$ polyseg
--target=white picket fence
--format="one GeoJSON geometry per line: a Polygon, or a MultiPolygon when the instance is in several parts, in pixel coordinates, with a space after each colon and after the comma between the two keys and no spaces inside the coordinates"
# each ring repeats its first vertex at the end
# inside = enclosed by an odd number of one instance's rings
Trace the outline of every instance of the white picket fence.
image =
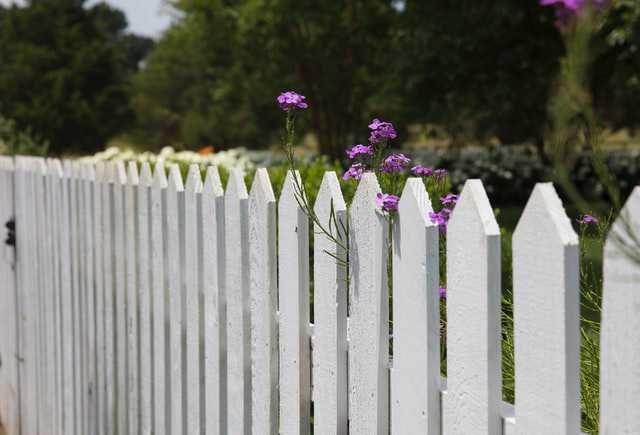
{"type": "MultiPolygon", "coordinates": [[[[387,258],[388,222],[375,205],[378,183],[371,173],[362,178],[348,213],[335,173],[326,172],[314,208],[321,222],[348,223],[350,234],[350,288],[346,289],[346,270],[334,259],[346,256],[339,244],[314,229],[313,325],[310,321],[309,221],[295,200],[294,175],[289,174],[278,202],[265,169],[257,172],[249,194],[241,175],[233,171],[224,192],[216,168],[208,168],[203,182],[197,166],[191,167],[184,185],[177,167],[150,166],[118,163],[91,165],[68,161],[0,157],[0,223],[16,217],[17,249],[3,245],[0,266],[0,415],[9,435],[60,434],[314,434],[580,434],[578,238],[551,183],[536,185],[513,238],[516,407],[501,402],[500,233],[481,181],[467,181],[451,220],[447,240],[447,387],[440,376],[438,230],[426,217],[432,207],[421,179],[410,179],[404,188],[393,230],[392,258],[387,258]],[[389,326],[389,287],[393,297],[392,341],[389,326]],[[393,266],[393,283],[387,284],[387,262],[393,266]]],[[[609,241],[606,246],[601,371],[601,434],[640,434],[640,266],[623,253],[624,243],[609,241]]],[[[640,234],[640,188],[636,188],[613,231],[626,241],[629,227],[640,234]]]]}

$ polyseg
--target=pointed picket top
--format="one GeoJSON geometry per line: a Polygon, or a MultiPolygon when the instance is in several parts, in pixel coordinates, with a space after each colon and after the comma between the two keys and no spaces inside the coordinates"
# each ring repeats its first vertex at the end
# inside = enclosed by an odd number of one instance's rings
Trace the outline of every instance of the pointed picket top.
{"type": "Polygon", "coordinates": [[[388,339],[388,295],[387,274],[380,271],[386,271],[387,263],[388,229],[388,218],[381,211],[376,199],[380,189],[376,176],[372,173],[365,173],[361,179],[351,206],[350,221],[350,264],[351,276],[349,294],[350,319],[349,366],[349,395],[350,432],[358,434],[385,433],[388,427],[388,414],[389,408],[388,385],[389,352],[388,339]]]}
{"type": "MultiPolygon", "coordinates": [[[[66,178],[70,178],[73,176],[73,172],[72,161],[65,159],[63,160],[62,161],[62,167],[64,175],[66,178]]],[[[22,163],[22,167],[25,169],[29,168],[28,167],[27,160],[23,160],[21,159],[17,161],[22,163]]]]}
{"type": "Polygon", "coordinates": [[[640,433],[640,411],[638,407],[640,400],[640,324],[640,313],[637,308],[640,304],[640,293],[637,286],[640,281],[640,187],[636,187],[631,194],[618,217],[612,226],[605,244],[603,268],[603,292],[600,373],[600,431],[604,434],[625,434],[640,433]]]}
{"type": "Polygon", "coordinates": [[[469,433],[475,431],[491,434],[499,433],[502,423],[500,415],[501,399],[500,309],[501,305],[500,266],[500,231],[486,193],[480,180],[467,180],[448,224],[447,237],[447,381],[447,394],[443,399],[443,431],[444,435],[469,433]]]}
{"type": "Polygon", "coordinates": [[[203,187],[203,192],[206,192],[215,196],[222,196],[224,193],[217,166],[209,166],[206,172],[205,179],[203,187]]]}
{"type": "Polygon", "coordinates": [[[199,166],[196,164],[190,164],[189,169],[186,181],[185,189],[190,192],[201,192],[203,187],[201,175],[199,166]]]}
{"type": "Polygon", "coordinates": [[[429,226],[435,226],[428,217],[428,213],[433,212],[432,203],[426,191],[423,181],[419,178],[415,177],[410,177],[406,182],[398,204],[398,210],[400,214],[407,215],[408,213],[415,214],[420,223],[429,226]]]}
{"type": "Polygon", "coordinates": [[[36,158],[36,160],[34,160],[34,168],[40,175],[45,176],[46,176],[47,172],[47,166],[46,162],[44,158],[36,158]]]}
{"type": "Polygon", "coordinates": [[[551,224],[548,229],[553,229],[559,240],[563,245],[578,245],[578,237],[571,225],[571,221],[567,215],[561,200],[558,195],[552,183],[537,183],[529,199],[513,234],[514,241],[527,236],[527,234],[533,233],[534,238],[540,235],[540,230],[537,224],[543,221],[549,221],[551,224]]]}
{"type": "Polygon", "coordinates": [[[579,346],[580,341],[579,326],[579,266],[578,239],[565,212],[560,199],[551,183],[537,183],[513,235],[513,264],[516,395],[515,408],[516,426],[518,433],[556,433],[577,434],[580,429],[579,346]]]}
{"type": "Polygon", "coordinates": [[[289,170],[286,174],[282,189],[279,200],[279,207],[296,208],[300,207],[298,200],[299,192],[296,183],[302,188],[302,193],[304,196],[304,188],[299,171],[295,171],[295,179],[293,173],[289,170]]]}
{"type": "Polygon", "coordinates": [[[116,163],[111,161],[107,161],[106,163],[105,161],[104,174],[104,181],[108,183],[115,183],[116,179],[116,163]]]}
{"type": "Polygon", "coordinates": [[[468,224],[470,219],[476,220],[481,224],[484,235],[499,235],[500,231],[492,208],[481,180],[476,179],[467,180],[459,197],[459,199],[452,213],[448,226],[450,228],[461,228],[457,231],[464,231],[468,224]]]}
{"type": "Polygon", "coordinates": [[[154,167],[153,176],[153,187],[158,188],[165,188],[168,186],[168,182],[165,167],[163,162],[158,161],[154,167]]]}
{"type": "Polygon", "coordinates": [[[142,186],[148,187],[152,185],[153,181],[153,177],[149,163],[145,161],[141,163],[139,181],[142,186]]]}
{"type": "Polygon", "coordinates": [[[115,162],[115,167],[114,182],[117,184],[123,185],[127,183],[127,174],[126,167],[124,161],[119,161],[115,162]]]}
{"type": "Polygon", "coordinates": [[[248,195],[245,182],[242,173],[239,169],[234,168],[230,172],[226,188],[226,196],[231,198],[232,197],[239,199],[247,199],[248,195]]]}
{"type": "Polygon", "coordinates": [[[127,167],[127,184],[131,185],[132,186],[138,185],[139,181],[139,175],[137,166],[136,162],[132,161],[129,161],[127,167]]]}
{"type": "Polygon", "coordinates": [[[333,207],[334,212],[341,211],[346,211],[346,203],[342,193],[337,175],[334,171],[329,171],[324,174],[316,199],[314,206],[314,211],[323,225],[327,225],[333,207]]]}
{"type": "Polygon", "coordinates": [[[184,190],[183,180],[178,164],[171,164],[169,168],[168,187],[173,190],[179,192],[184,190]]]}
{"type": "Polygon", "coordinates": [[[49,170],[49,174],[54,174],[59,177],[63,177],[63,170],[62,165],[60,160],[58,159],[53,158],[48,160],[49,170]]]}
{"type": "Polygon", "coordinates": [[[275,202],[275,197],[268,173],[265,168],[259,168],[256,172],[251,188],[249,196],[255,201],[261,203],[275,202]]]}
{"type": "Polygon", "coordinates": [[[371,172],[363,173],[361,180],[360,180],[354,196],[351,207],[354,214],[358,214],[362,208],[370,209],[373,204],[379,211],[381,209],[377,204],[376,198],[378,193],[381,192],[379,184],[376,175],[371,172]]]}
{"type": "Polygon", "coordinates": [[[96,164],[92,162],[88,162],[84,164],[86,181],[87,180],[92,181],[98,181],[96,164]]]}

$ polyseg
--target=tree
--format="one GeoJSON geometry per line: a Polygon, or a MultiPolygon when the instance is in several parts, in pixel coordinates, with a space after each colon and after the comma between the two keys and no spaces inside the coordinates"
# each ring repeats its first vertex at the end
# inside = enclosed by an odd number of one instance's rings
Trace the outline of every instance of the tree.
{"type": "Polygon", "coordinates": [[[396,13],[387,0],[327,0],[323,1],[261,0],[179,0],[172,3],[183,17],[161,40],[137,81],[136,108],[144,130],[162,132],[162,140],[182,141],[194,147],[209,142],[221,147],[236,146],[264,147],[281,126],[274,100],[280,91],[292,89],[306,95],[312,107],[309,125],[318,135],[322,152],[341,157],[344,149],[361,133],[365,139],[367,117],[373,113],[384,116],[383,105],[377,104],[375,98],[385,79],[384,71],[393,60],[391,52],[391,32],[396,13]]]}
{"type": "Polygon", "coordinates": [[[25,7],[12,6],[5,9],[0,15],[0,113],[16,121],[18,127],[30,130],[50,143],[50,152],[58,154],[65,152],[92,152],[102,147],[108,138],[126,128],[130,123],[133,115],[129,105],[129,79],[151,44],[149,40],[124,33],[127,23],[123,13],[104,4],[86,7],[84,0],[30,0],[25,7]]]}
{"type": "Polygon", "coordinates": [[[508,143],[541,137],[546,120],[546,102],[563,50],[562,40],[554,24],[553,11],[541,7],[537,1],[515,2],[511,0],[449,2],[438,0],[407,0],[397,32],[397,43],[403,54],[394,66],[395,88],[404,101],[404,119],[408,122],[429,122],[444,125],[454,138],[466,135],[477,137],[497,136],[508,143]]]}

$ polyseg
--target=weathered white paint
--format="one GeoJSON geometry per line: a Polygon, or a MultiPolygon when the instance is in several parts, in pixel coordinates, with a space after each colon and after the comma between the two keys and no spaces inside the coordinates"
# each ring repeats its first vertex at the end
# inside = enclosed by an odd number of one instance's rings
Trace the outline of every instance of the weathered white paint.
{"type": "Polygon", "coordinates": [[[251,367],[249,288],[248,217],[248,196],[242,174],[237,170],[231,170],[225,194],[225,288],[227,303],[227,384],[228,434],[248,435],[251,433],[251,367]]]}
{"type": "Polygon", "coordinates": [[[628,435],[640,433],[640,255],[640,187],[636,187],[611,228],[605,245],[601,343],[600,380],[600,434],[623,434],[628,435]]]}
{"type": "Polygon", "coordinates": [[[53,261],[53,322],[52,326],[54,337],[54,366],[55,374],[54,387],[56,418],[53,428],[55,434],[60,435],[64,434],[63,418],[64,414],[63,387],[64,383],[62,357],[62,329],[61,294],[62,290],[61,265],[61,209],[62,181],[63,173],[61,163],[58,159],[51,159],[49,163],[50,190],[51,196],[48,202],[49,212],[52,225],[55,231],[51,231],[51,237],[53,261]]]}
{"type": "Polygon", "coordinates": [[[387,278],[388,220],[376,204],[376,194],[381,191],[374,173],[365,173],[361,179],[351,206],[349,230],[350,234],[350,265],[351,275],[349,293],[350,324],[349,363],[349,408],[350,434],[355,435],[387,434],[389,430],[389,393],[388,389],[389,349],[388,287],[387,278]]]}
{"type": "Polygon", "coordinates": [[[458,434],[479,433],[495,435],[501,434],[500,408],[501,404],[501,336],[500,231],[481,181],[468,179],[449,222],[447,234],[447,380],[448,391],[447,401],[443,403],[443,429],[445,434],[458,434]]]}
{"type": "Polygon", "coordinates": [[[346,207],[335,172],[328,172],[324,174],[314,207],[314,212],[320,225],[314,223],[314,318],[313,369],[314,434],[343,435],[348,434],[347,369],[347,269],[346,264],[347,224],[346,207]],[[323,232],[320,226],[333,236],[334,240],[323,232]]]}
{"type": "Polygon", "coordinates": [[[114,242],[113,251],[115,278],[115,312],[116,374],[116,390],[117,434],[123,434],[128,433],[128,365],[128,345],[126,299],[127,292],[126,261],[126,256],[119,254],[126,250],[125,207],[125,187],[127,180],[125,164],[121,161],[115,163],[113,215],[114,232],[113,236],[114,242]]]}
{"type": "Polygon", "coordinates": [[[225,235],[224,224],[224,195],[218,172],[216,167],[208,167],[201,197],[200,222],[202,233],[198,266],[202,279],[201,289],[203,293],[203,326],[204,346],[203,365],[204,407],[202,411],[204,420],[204,433],[212,435],[226,434],[226,303],[224,289],[224,239],[225,235]]]}
{"type": "Polygon", "coordinates": [[[198,219],[199,211],[199,202],[202,189],[202,181],[198,165],[192,164],[189,169],[184,192],[184,224],[183,255],[184,267],[183,291],[184,309],[183,313],[186,333],[186,382],[185,387],[186,391],[185,404],[186,434],[196,435],[201,433],[200,366],[200,306],[199,302],[200,284],[198,273],[198,254],[200,239],[198,219]]]}
{"type": "Polygon", "coordinates": [[[535,187],[514,233],[513,242],[514,324],[516,382],[515,389],[516,434],[578,434],[580,429],[579,368],[579,295],[578,240],[560,200],[551,183],[539,183],[535,187]]]}
{"type": "Polygon", "coordinates": [[[139,401],[138,354],[138,309],[137,254],[137,193],[139,182],[139,176],[136,162],[129,162],[127,166],[127,175],[126,186],[124,190],[125,224],[125,252],[129,253],[126,257],[126,293],[127,359],[127,374],[128,434],[133,435],[140,434],[139,421],[139,401]]]}
{"type": "Polygon", "coordinates": [[[166,212],[166,190],[168,183],[163,162],[157,162],[154,168],[153,179],[150,195],[150,219],[151,241],[150,263],[151,267],[153,342],[153,430],[155,435],[166,435],[169,430],[169,407],[168,395],[169,391],[167,362],[168,352],[167,348],[168,332],[166,322],[168,300],[166,294],[168,288],[165,264],[166,246],[166,212]]]}
{"type": "Polygon", "coordinates": [[[96,364],[95,391],[96,403],[95,424],[94,428],[97,435],[104,435],[106,431],[106,417],[107,413],[106,402],[106,386],[105,375],[106,371],[105,356],[105,279],[103,266],[105,262],[104,252],[103,203],[103,193],[107,188],[106,170],[104,162],[98,162],[95,167],[95,182],[92,186],[94,200],[93,205],[94,219],[93,223],[94,265],[95,291],[95,334],[96,364]]]}
{"type": "Polygon", "coordinates": [[[116,406],[116,360],[115,323],[115,261],[114,254],[115,214],[114,204],[115,196],[115,182],[116,172],[115,163],[106,163],[105,168],[105,184],[102,191],[103,232],[102,237],[103,244],[104,310],[104,362],[105,366],[104,387],[105,397],[104,416],[104,428],[105,434],[111,434],[115,432],[117,411],[116,406]]]}
{"type": "Polygon", "coordinates": [[[140,417],[140,435],[148,435],[152,434],[152,389],[153,375],[152,358],[153,354],[152,341],[152,330],[151,317],[152,303],[150,283],[151,275],[150,218],[150,187],[153,181],[150,166],[146,161],[141,166],[137,194],[137,256],[139,319],[139,369],[140,403],[139,407],[140,417]]]}
{"type": "Polygon", "coordinates": [[[256,172],[249,196],[249,257],[251,340],[252,406],[252,434],[270,434],[274,435],[278,433],[278,406],[277,386],[278,380],[277,307],[276,242],[276,205],[275,198],[266,169],[262,168],[256,172]]]}
{"type": "Polygon", "coordinates": [[[433,211],[422,180],[418,178],[410,178],[405,185],[399,204],[398,215],[394,222],[393,259],[393,366],[391,370],[391,433],[396,434],[424,433],[429,434],[440,434],[440,329],[439,296],[438,229],[428,218],[428,213],[433,211]]]}
{"type": "Polygon", "coordinates": [[[0,367],[0,417],[8,433],[18,433],[19,427],[19,385],[18,380],[17,305],[16,266],[15,249],[3,243],[7,235],[6,223],[15,217],[14,200],[14,163],[12,157],[0,156],[0,228],[3,232],[0,241],[2,254],[0,258],[0,301],[0,358],[2,363],[0,367]]]}
{"type": "MultiPolygon", "coordinates": [[[[280,387],[280,433],[284,435],[305,434],[310,432],[310,412],[311,404],[310,375],[309,298],[309,231],[308,218],[298,201],[300,193],[295,185],[293,172],[288,171],[278,205],[278,235],[279,305],[280,387]]],[[[303,187],[300,175],[296,172],[298,186],[303,187]]]]}
{"type": "Polygon", "coordinates": [[[169,383],[169,389],[167,393],[168,405],[170,409],[170,434],[182,434],[184,429],[183,412],[184,395],[183,384],[182,331],[183,327],[182,310],[182,279],[181,254],[182,213],[184,188],[181,175],[177,165],[170,165],[169,170],[169,175],[166,199],[166,252],[167,258],[166,271],[168,275],[168,303],[167,307],[169,338],[169,365],[168,369],[169,383]]]}

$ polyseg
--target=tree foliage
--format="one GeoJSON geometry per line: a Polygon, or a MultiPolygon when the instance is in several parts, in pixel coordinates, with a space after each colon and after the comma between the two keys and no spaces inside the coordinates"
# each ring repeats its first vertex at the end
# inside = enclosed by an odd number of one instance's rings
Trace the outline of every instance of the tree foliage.
{"type": "Polygon", "coordinates": [[[127,23],[123,13],[102,3],[88,8],[84,0],[30,0],[25,7],[11,6],[0,11],[0,113],[16,121],[18,127],[31,129],[37,135],[49,141],[51,153],[93,151],[102,147],[106,139],[130,125],[133,115],[129,103],[129,77],[137,68],[138,63],[152,44],[150,40],[125,33],[127,23]]]}

